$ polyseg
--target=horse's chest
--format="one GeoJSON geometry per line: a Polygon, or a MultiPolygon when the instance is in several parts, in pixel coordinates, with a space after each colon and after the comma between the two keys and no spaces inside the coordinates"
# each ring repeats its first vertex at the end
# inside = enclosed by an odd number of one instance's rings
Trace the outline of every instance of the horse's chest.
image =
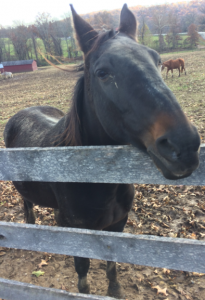
{"type": "Polygon", "coordinates": [[[55,183],[53,186],[60,210],[62,216],[71,226],[83,228],[98,229],[102,229],[125,218],[131,208],[134,194],[132,185],[98,184],[71,183],[67,184],[61,183],[55,183]]]}

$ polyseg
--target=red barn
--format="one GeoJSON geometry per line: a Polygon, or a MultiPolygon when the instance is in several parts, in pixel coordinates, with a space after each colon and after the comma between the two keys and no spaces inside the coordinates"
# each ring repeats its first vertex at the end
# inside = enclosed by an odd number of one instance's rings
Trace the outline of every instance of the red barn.
{"type": "Polygon", "coordinates": [[[3,64],[4,68],[4,71],[7,72],[17,73],[18,72],[26,72],[33,71],[37,70],[37,64],[35,60],[32,59],[30,60],[11,61],[3,62],[0,64],[3,64]]]}

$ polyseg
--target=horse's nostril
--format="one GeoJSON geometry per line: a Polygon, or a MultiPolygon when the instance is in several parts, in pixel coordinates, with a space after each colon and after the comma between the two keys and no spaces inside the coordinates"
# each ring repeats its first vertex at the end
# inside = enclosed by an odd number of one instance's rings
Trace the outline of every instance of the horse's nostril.
{"type": "Polygon", "coordinates": [[[177,146],[173,143],[167,138],[161,137],[163,138],[159,138],[156,142],[157,148],[160,154],[161,155],[165,158],[170,161],[175,161],[180,158],[180,154],[181,155],[179,147],[177,146]]]}

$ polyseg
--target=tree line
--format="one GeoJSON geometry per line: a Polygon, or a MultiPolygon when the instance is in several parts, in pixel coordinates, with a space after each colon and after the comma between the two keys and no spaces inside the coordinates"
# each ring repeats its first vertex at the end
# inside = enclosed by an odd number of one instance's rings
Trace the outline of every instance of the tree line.
{"type": "Polygon", "coordinates": [[[0,26],[0,62],[2,61],[19,60],[34,59],[41,65],[46,63],[44,57],[46,57],[52,60],[52,58],[67,58],[69,59],[77,56],[78,52],[74,37],[73,36],[73,29],[71,25],[71,19],[69,15],[65,16],[63,20],[53,21],[51,17],[48,13],[42,13],[37,15],[35,22],[33,25],[26,26],[22,24],[18,24],[13,27],[4,28],[3,26],[0,26]],[[64,43],[64,49],[62,48],[64,43]]]}
{"type": "MultiPolygon", "coordinates": [[[[21,24],[16,24],[16,26],[4,28],[0,24],[0,61],[35,59],[39,65],[45,64],[44,56],[50,59],[57,59],[69,60],[81,54],[76,46],[70,15],[66,14],[62,20],[52,20],[51,16],[47,13],[42,13],[37,15],[34,24],[28,26],[21,24]]],[[[189,2],[181,2],[173,4],[157,5],[148,7],[136,6],[131,8],[138,21],[138,38],[139,42],[150,47],[155,49],[160,52],[181,47],[185,48],[190,47],[192,48],[197,46],[199,39],[198,31],[205,31],[205,0],[196,0],[189,2]],[[182,32],[188,32],[188,37],[184,38],[179,34],[182,32]]],[[[96,30],[101,31],[112,28],[116,30],[119,23],[120,10],[114,10],[112,11],[105,11],[83,15],[83,18],[89,22],[96,30]]]]}
{"type": "MultiPolygon", "coordinates": [[[[199,36],[197,31],[205,31],[205,0],[195,0],[193,1],[151,6],[147,7],[139,6],[131,7],[132,13],[133,11],[138,21],[138,38],[139,42],[152,48],[160,52],[178,48],[178,47],[185,48],[192,48],[196,46],[199,40],[199,36]],[[184,38],[179,34],[183,32],[188,33],[188,37],[184,38]],[[153,38],[154,34],[156,34],[157,38],[153,38]]],[[[114,10],[110,12],[101,12],[85,15],[85,19],[91,23],[96,30],[105,30],[109,28],[117,29],[119,21],[120,10],[114,10]]]]}

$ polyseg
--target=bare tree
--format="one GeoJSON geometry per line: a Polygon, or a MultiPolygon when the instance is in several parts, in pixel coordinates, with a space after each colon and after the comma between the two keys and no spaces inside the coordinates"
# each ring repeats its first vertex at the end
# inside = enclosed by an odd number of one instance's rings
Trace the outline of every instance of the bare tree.
{"type": "Polygon", "coordinates": [[[185,12],[184,16],[181,17],[181,27],[183,32],[187,32],[188,31],[188,27],[192,24],[196,24],[198,18],[198,14],[197,14],[196,10],[192,9],[190,9],[186,11],[185,12]]]}
{"type": "Polygon", "coordinates": [[[149,28],[147,24],[147,13],[145,9],[143,9],[139,11],[138,16],[138,23],[139,21],[138,28],[138,33],[139,41],[144,45],[148,45],[150,41],[150,36],[151,34],[149,28]]]}
{"type": "Polygon", "coordinates": [[[99,31],[103,30],[107,30],[110,29],[115,28],[116,23],[115,20],[110,12],[104,11],[95,13],[91,21],[91,25],[97,30],[99,31]]]}
{"type": "Polygon", "coordinates": [[[28,31],[27,27],[23,25],[20,25],[15,28],[12,28],[10,31],[9,36],[14,47],[15,51],[16,54],[19,60],[24,60],[28,58],[29,57],[28,52],[27,42],[29,37],[28,31]]]}
{"type": "Polygon", "coordinates": [[[50,23],[50,33],[53,43],[54,50],[54,54],[57,56],[62,56],[63,54],[63,52],[61,44],[61,34],[60,30],[59,23],[58,21],[55,21],[50,23]]]}
{"type": "Polygon", "coordinates": [[[169,15],[169,28],[168,37],[166,39],[168,43],[174,49],[178,47],[178,44],[181,39],[180,35],[179,37],[180,27],[180,19],[176,11],[174,10],[172,10],[169,15]]]}
{"type": "Polygon", "coordinates": [[[68,56],[70,59],[72,56],[72,52],[75,51],[76,51],[76,45],[73,36],[73,29],[71,23],[70,13],[68,13],[63,16],[64,17],[62,21],[61,21],[59,25],[60,27],[61,34],[64,39],[66,43],[68,56]]]}
{"type": "Polygon", "coordinates": [[[30,25],[28,28],[28,32],[31,40],[32,42],[32,44],[34,51],[36,59],[37,63],[38,62],[38,58],[37,43],[36,39],[37,37],[37,27],[36,29],[35,25],[30,25]]]}
{"type": "Polygon", "coordinates": [[[188,29],[188,36],[190,36],[186,39],[189,43],[191,47],[195,47],[194,46],[196,47],[199,41],[199,35],[197,31],[197,26],[195,24],[191,24],[188,29]]]}
{"type": "Polygon", "coordinates": [[[46,13],[42,13],[37,15],[35,23],[36,31],[39,37],[40,37],[43,42],[46,52],[51,53],[49,54],[54,54],[53,44],[51,36],[51,18],[50,14],[46,13]]]}
{"type": "Polygon", "coordinates": [[[203,2],[199,8],[199,10],[201,14],[200,13],[198,21],[199,25],[199,30],[204,31],[205,31],[205,2],[203,2]]]}
{"type": "Polygon", "coordinates": [[[159,50],[161,51],[165,49],[166,45],[164,41],[163,33],[168,29],[169,25],[169,20],[167,10],[167,6],[165,5],[159,5],[161,6],[156,6],[152,8],[152,22],[155,29],[155,32],[158,33],[159,37],[159,50]]]}
{"type": "Polygon", "coordinates": [[[6,53],[5,42],[4,34],[4,30],[3,26],[0,25],[0,62],[4,61],[4,58],[6,53]]]}

